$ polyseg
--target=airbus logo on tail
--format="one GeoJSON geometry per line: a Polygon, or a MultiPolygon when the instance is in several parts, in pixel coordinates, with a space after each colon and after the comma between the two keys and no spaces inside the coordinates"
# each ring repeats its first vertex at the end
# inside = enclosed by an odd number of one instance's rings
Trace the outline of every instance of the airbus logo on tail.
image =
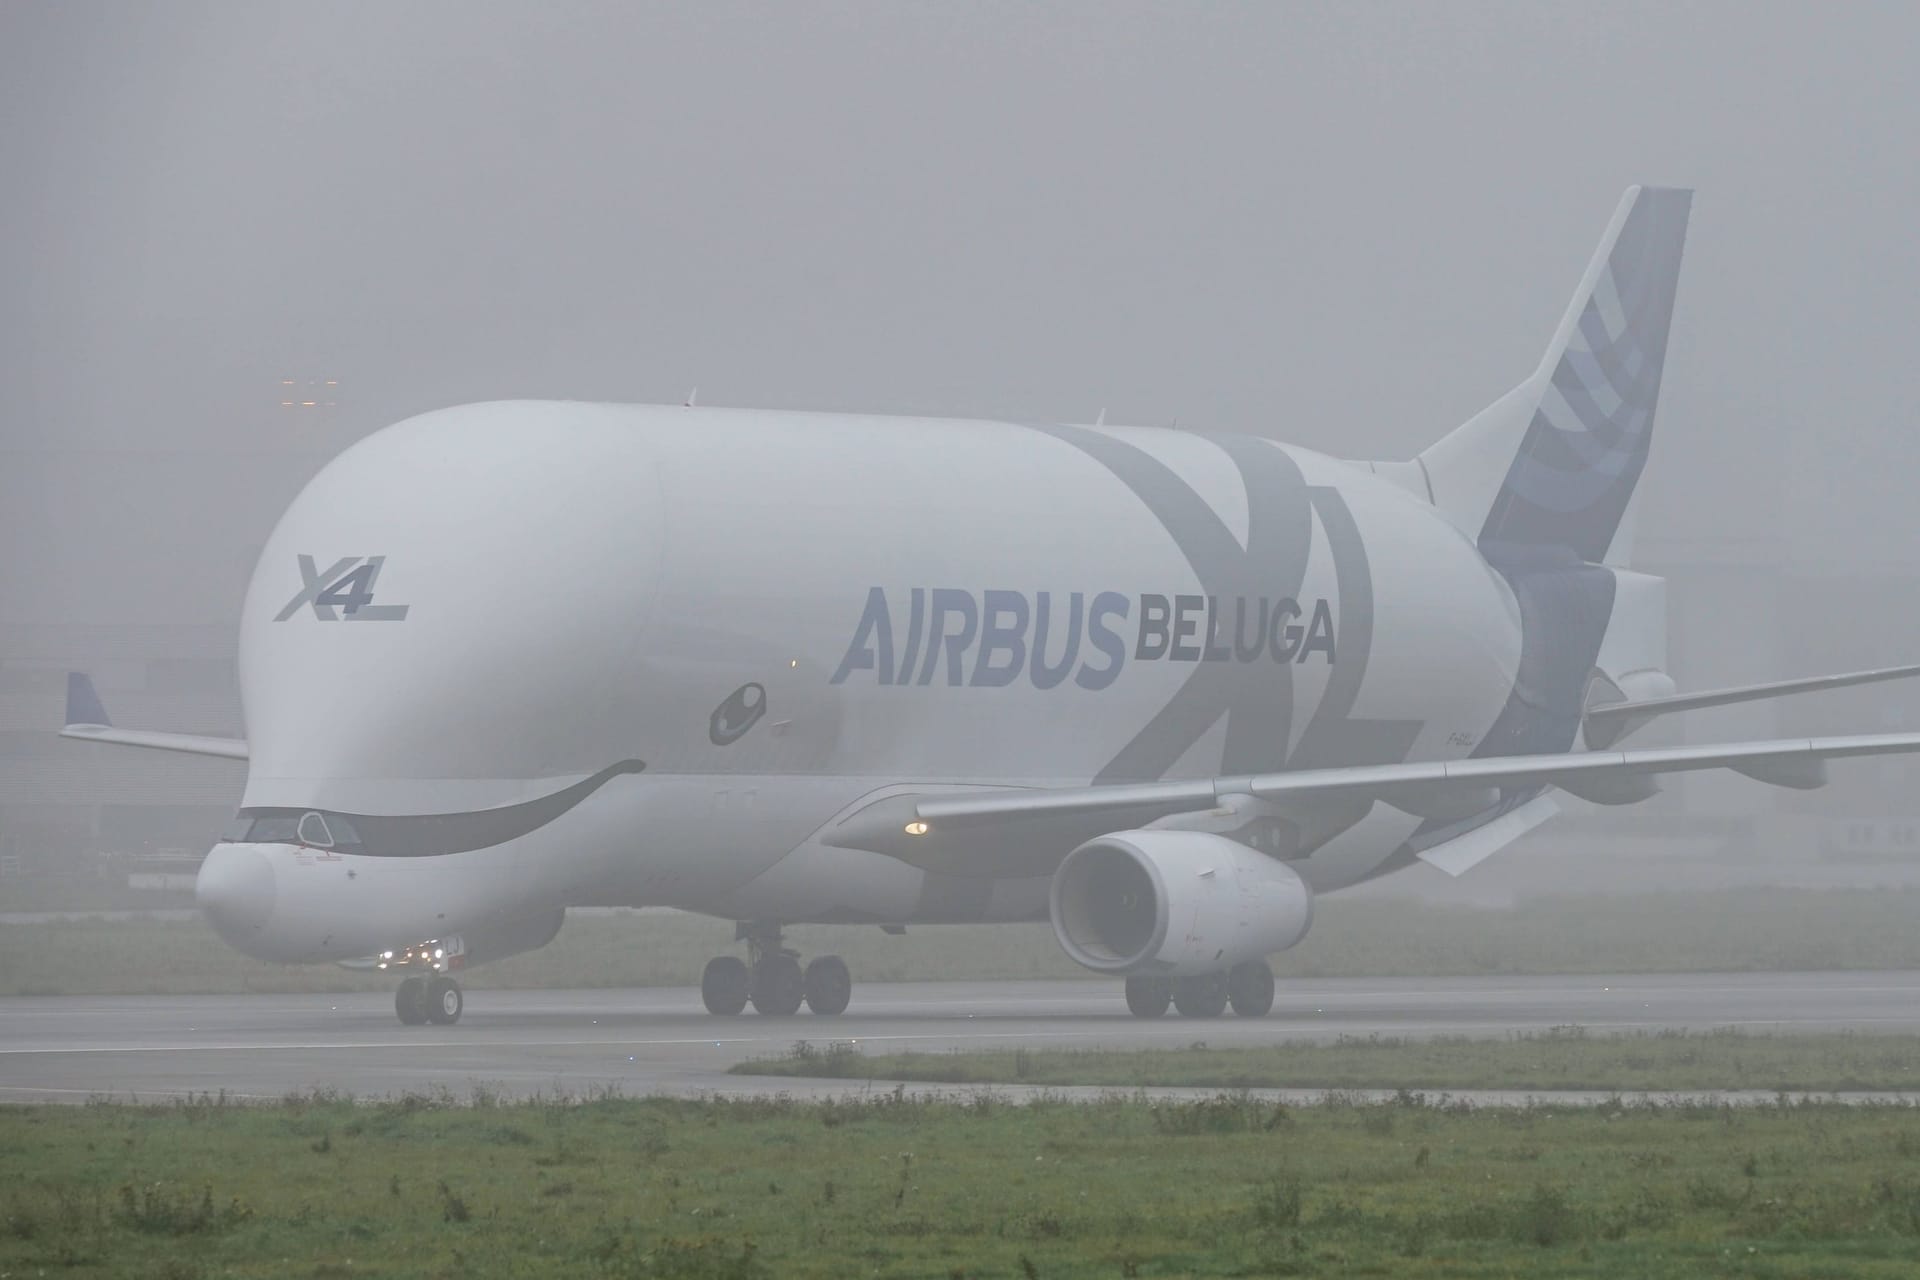
{"type": "Polygon", "coordinates": [[[276,623],[288,620],[304,606],[310,606],[316,619],[323,621],[400,621],[406,618],[409,606],[402,604],[373,604],[375,585],[385,560],[385,556],[343,557],[323,571],[317,569],[314,557],[303,554],[297,557],[303,586],[275,617],[276,623]]]}

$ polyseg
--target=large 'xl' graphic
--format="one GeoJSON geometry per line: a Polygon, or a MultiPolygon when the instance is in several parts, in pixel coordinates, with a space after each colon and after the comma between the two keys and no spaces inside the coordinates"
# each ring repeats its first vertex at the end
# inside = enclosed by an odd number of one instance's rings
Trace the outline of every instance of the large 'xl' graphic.
{"type": "Polygon", "coordinates": [[[1159,779],[1224,716],[1227,722],[1221,769],[1225,775],[1404,761],[1421,726],[1417,721],[1351,719],[1366,673],[1374,620],[1372,580],[1364,542],[1343,497],[1334,488],[1307,485],[1294,458],[1273,442],[1250,437],[1213,438],[1235,465],[1247,490],[1248,532],[1244,548],[1214,509],[1167,464],[1131,443],[1089,428],[1037,424],[1036,429],[1074,447],[1100,463],[1136,495],[1174,539],[1210,597],[1298,597],[1313,541],[1313,516],[1317,511],[1332,553],[1341,618],[1340,659],[1330,668],[1328,687],[1294,749],[1289,753],[1295,716],[1294,669],[1286,664],[1199,663],[1172,698],[1095,777],[1096,784],[1159,779]]]}
{"type": "Polygon", "coordinates": [[[385,556],[342,557],[322,572],[317,569],[314,557],[302,554],[297,557],[303,586],[275,617],[276,623],[288,620],[304,605],[310,605],[316,619],[329,622],[341,620],[343,614],[346,621],[401,621],[406,618],[409,606],[402,604],[372,604],[374,588],[385,560],[385,556]]]}

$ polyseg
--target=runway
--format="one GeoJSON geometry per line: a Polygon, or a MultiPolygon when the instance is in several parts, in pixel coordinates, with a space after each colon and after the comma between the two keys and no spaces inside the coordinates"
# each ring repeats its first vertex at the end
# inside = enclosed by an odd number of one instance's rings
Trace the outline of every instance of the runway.
{"type": "Polygon", "coordinates": [[[797,1042],[852,1041],[873,1052],[1027,1046],[1178,1048],[1203,1040],[1214,1046],[1368,1034],[1496,1036],[1575,1024],[1599,1031],[1732,1027],[1783,1033],[1920,1030],[1920,972],[1293,980],[1282,983],[1274,1012],[1265,1019],[1137,1020],[1127,1016],[1117,981],[857,985],[850,1011],[837,1019],[708,1016],[693,989],[469,991],[464,1020],[455,1027],[402,1027],[386,994],[0,998],[0,1101],[79,1101],[102,1096],[159,1100],[220,1090],[242,1098],[277,1098],[291,1092],[326,1088],[364,1098],[448,1089],[461,1098],[482,1085],[506,1097],[613,1090],[629,1095],[741,1093],[844,1094],[856,1084],[727,1076],[739,1060],[783,1054],[797,1042]]]}

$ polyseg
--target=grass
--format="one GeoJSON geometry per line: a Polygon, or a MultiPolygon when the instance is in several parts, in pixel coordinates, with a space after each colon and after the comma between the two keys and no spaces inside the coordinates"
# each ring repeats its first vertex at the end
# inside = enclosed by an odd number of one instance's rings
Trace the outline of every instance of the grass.
{"type": "Polygon", "coordinates": [[[1920,1090],[1920,1034],[1756,1035],[1724,1031],[1595,1035],[1569,1028],[1502,1039],[1356,1037],[1239,1047],[1131,1051],[1039,1049],[867,1055],[842,1042],[819,1047],[803,1042],[783,1058],[750,1061],[731,1068],[735,1074],[986,1085],[1146,1087],[1472,1090],[1476,1089],[1633,1091],[1758,1090],[1803,1093],[1920,1090]]]}
{"type": "MultiPolygon", "coordinates": [[[[1319,905],[1314,931],[1303,944],[1274,958],[1281,979],[1306,977],[1920,968],[1920,890],[1745,889],[1605,898],[1544,898],[1501,910],[1430,906],[1411,899],[1329,899],[1319,905]]],[[[387,989],[391,980],[326,966],[284,967],[251,960],[227,949],[201,922],[146,920],[0,924],[0,994],[164,994],[387,989]]],[[[550,947],[475,970],[471,986],[532,988],[695,984],[709,956],[737,949],[729,923],[669,911],[573,918],[550,947]]],[[[860,981],[1087,977],[1062,954],[1044,925],[914,927],[906,937],[890,937],[869,926],[799,926],[788,933],[806,954],[842,953],[860,981]]]]}
{"type": "Polygon", "coordinates": [[[1194,1102],[1006,1105],[987,1096],[931,1101],[887,1093],[841,1102],[599,1100],[453,1106],[445,1095],[360,1105],[322,1095],[275,1104],[0,1108],[0,1274],[84,1277],[608,1276],[613,1277],[1123,1277],[1371,1274],[1403,1276],[1911,1276],[1920,1265],[1920,1110],[1794,1103],[1752,1108],[1653,1105],[1483,1111],[1406,1096],[1392,1102],[1284,1108],[1230,1093],[1194,1102]]]}

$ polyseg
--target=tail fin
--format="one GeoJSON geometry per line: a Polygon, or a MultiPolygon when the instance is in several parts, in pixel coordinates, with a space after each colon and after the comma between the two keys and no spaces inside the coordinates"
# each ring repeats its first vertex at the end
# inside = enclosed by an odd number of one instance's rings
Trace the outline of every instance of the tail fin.
{"type": "Polygon", "coordinates": [[[1465,529],[1475,530],[1489,557],[1553,555],[1623,565],[1630,556],[1631,530],[1622,524],[1649,451],[1692,192],[1685,189],[1634,187],[1625,194],[1539,368],[1528,380],[1419,456],[1433,500],[1465,529]]]}

